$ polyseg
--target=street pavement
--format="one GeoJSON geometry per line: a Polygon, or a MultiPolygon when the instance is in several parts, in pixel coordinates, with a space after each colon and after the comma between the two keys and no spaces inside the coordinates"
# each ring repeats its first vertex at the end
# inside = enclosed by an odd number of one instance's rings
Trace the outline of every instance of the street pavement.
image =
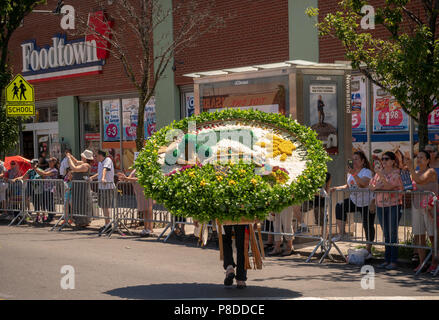
{"type": "MultiPolygon", "coordinates": [[[[97,236],[97,231],[91,229],[79,231],[65,230],[58,232],[50,232],[48,227],[41,228],[28,226],[10,227],[0,224],[0,299],[136,299],[353,299],[437,299],[439,295],[439,277],[434,278],[426,274],[416,277],[410,269],[406,268],[386,272],[375,268],[374,289],[362,289],[361,282],[363,275],[360,267],[327,260],[321,265],[315,257],[309,264],[304,261],[314,246],[302,245],[298,251],[304,253],[283,257],[266,257],[263,270],[249,270],[246,290],[225,289],[223,285],[224,273],[216,246],[212,244],[204,248],[198,247],[194,241],[181,241],[171,237],[167,244],[152,237],[146,238],[114,235],[110,238],[97,236]],[[70,266],[74,269],[74,277],[69,284],[75,289],[63,289],[62,284],[66,284],[66,277],[73,273],[61,273],[62,266],[70,266]]],[[[374,266],[382,261],[374,261],[374,266]]]]}

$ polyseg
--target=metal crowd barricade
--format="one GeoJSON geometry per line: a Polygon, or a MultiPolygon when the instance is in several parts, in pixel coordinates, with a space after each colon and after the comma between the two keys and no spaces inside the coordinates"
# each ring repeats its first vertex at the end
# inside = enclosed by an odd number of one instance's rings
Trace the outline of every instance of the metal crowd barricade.
{"type": "MultiPolygon", "coordinates": [[[[148,222],[164,224],[167,226],[158,237],[158,241],[162,238],[166,231],[170,228],[174,231],[173,224],[174,220],[170,212],[160,204],[153,204],[153,212],[152,219],[147,219],[146,217],[140,216],[138,205],[138,197],[145,197],[144,194],[134,188],[134,183],[130,182],[118,182],[116,187],[117,191],[116,201],[117,215],[117,224],[122,224],[126,229],[125,221],[138,222],[148,222]]],[[[139,201],[141,206],[146,206],[146,204],[139,201]]],[[[166,243],[167,238],[165,240],[166,243]]]]}
{"type": "Polygon", "coordinates": [[[64,211],[63,204],[64,185],[62,180],[54,179],[31,179],[23,181],[23,215],[32,219],[32,214],[37,214],[38,217],[41,214],[52,216],[59,215],[63,215],[64,211]]]}
{"type": "Polygon", "coordinates": [[[73,222],[80,227],[86,227],[95,219],[105,219],[105,225],[99,230],[99,235],[107,233],[109,237],[115,231],[121,232],[117,224],[116,203],[115,204],[116,194],[116,189],[114,183],[106,183],[95,181],[81,180],[73,180],[65,186],[64,199],[64,214],[56,224],[53,229],[59,226],[61,221],[68,222],[61,225],[60,231],[64,225],[70,225],[69,221],[73,222]]]}
{"type": "Polygon", "coordinates": [[[333,237],[334,228],[329,228],[329,245],[325,255],[329,254],[331,248],[335,247],[342,257],[346,258],[335,242],[339,241],[369,245],[380,245],[392,247],[400,247],[429,250],[420,269],[416,274],[420,273],[427,262],[437,250],[437,217],[436,213],[437,203],[434,193],[426,191],[371,191],[367,189],[357,189],[353,190],[345,189],[343,190],[336,190],[330,194],[330,207],[332,212],[328,215],[330,227],[335,217],[337,229],[337,235],[333,237]],[[433,240],[432,247],[414,242],[413,238],[412,221],[424,222],[430,214],[433,233],[433,240]]]}
{"type": "Polygon", "coordinates": [[[26,218],[23,212],[23,199],[24,201],[23,192],[23,182],[19,180],[15,181],[8,180],[7,187],[5,191],[5,200],[4,205],[5,205],[4,209],[7,214],[13,213],[14,217],[10,223],[9,226],[13,225],[16,222],[19,226],[26,218]]]}
{"type": "MultiPolygon", "coordinates": [[[[307,259],[308,263],[320,247],[322,253],[328,251],[328,242],[327,244],[329,220],[328,222],[329,204],[329,197],[325,190],[321,189],[312,199],[299,205],[292,206],[289,210],[292,210],[292,225],[291,230],[282,230],[280,220],[281,220],[280,213],[277,213],[262,224],[262,233],[274,236],[301,238],[319,241],[307,259]]],[[[324,258],[322,257],[320,264],[324,258]]],[[[333,259],[331,255],[328,256],[333,259]]]]}

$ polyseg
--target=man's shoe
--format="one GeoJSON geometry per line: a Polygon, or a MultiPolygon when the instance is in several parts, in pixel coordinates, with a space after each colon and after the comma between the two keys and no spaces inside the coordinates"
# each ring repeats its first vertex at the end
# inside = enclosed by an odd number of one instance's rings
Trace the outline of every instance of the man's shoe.
{"type": "Polygon", "coordinates": [[[246,284],[245,281],[239,281],[238,279],[237,284],[237,289],[242,289],[246,288],[246,284]]]}
{"type": "Polygon", "coordinates": [[[233,285],[233,281],[235,277],[234,267],[229,268],[228,266],[226,273],[226,276],[224,280],[224,284],[225,286],[229,286],[233,285]]]}

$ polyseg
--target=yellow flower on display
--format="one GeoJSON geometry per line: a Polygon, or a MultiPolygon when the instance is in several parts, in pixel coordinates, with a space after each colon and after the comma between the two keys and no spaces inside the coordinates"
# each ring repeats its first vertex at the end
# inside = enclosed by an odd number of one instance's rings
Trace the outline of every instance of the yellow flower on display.
{"type": "Polygon", "coordinates": [[[230,180],[229,183],[229,185],[234,185],[237,183],[233,180],[230,180]]]}
{"type": "Polygon", "coordinates": [[[200,182],[200,186],[203,187],[207,184],[206,183],[204,179],[200,182]]]}
{"type": "Polygon", "coordinates": [[[257,184],[257,180],[253,178],[252,180],[251,178],[251,184],[252,182],[255,186],[257,184]]]}
{"type": "Polygon", "coordinates": [[[190,173],[189,171],[189,176],[192,178],[196,177],[195,176],[195,172],[191,171],[190,173]]]}
{"type": "Polygon", "coordinates": [[[223,179],[223,177],[221,176],[217,176],[217,179],[220,183],[223,179]]]}
{"type": "Polygon", "coordinates": [[[265,138],[273,140],[271,144],[267,144],[264,142],[258,142],[255,144],[266,148],[269,153],[267,154],[267,158],[275,158],[280,155],[281,156],[280,161],[286,161],[287,157],[292,155],[292,152],[297,148],[290,140],[286,140],[276,135],[272,134],[267,134],[265,138]]]}
{"type": "Polygon", "coordinates": [[[243,169],[241,169],[240,172],[241,174],[245,174],[247,172],[243,169]]]}

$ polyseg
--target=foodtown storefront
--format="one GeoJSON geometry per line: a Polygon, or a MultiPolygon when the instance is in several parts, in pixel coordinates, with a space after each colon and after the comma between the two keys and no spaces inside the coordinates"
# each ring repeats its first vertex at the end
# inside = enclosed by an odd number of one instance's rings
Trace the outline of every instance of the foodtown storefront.
{"type": "MultiPolygon", "coordinates": [[[[97,47],[95,36],[74,36],[60,28],[59,17],[49,15],[45,24],[41,25],[42,15],[30,14],[24,21],[23,25],[16,31],[10,42],[11,60],[14,73],[20,73],[35,87],[36,107],[36,115],[26,121],[23,127],[22,145],[23,155],[30,158],[55,156],[60,159],[66,146],[71,147],[75,156],[79,156],[86,147],[95,151],[99,149],[107,150],[113,158],[117,169],[128,169],[132,164],[134,159],[137,119],[139,103],[138,94],[124,73],[121,64],[104,49],[97,47]]],[[[155,130],[155,101],[153,97],[146,105],[144,117],[145,123],[145,138],[149,137],[155,130]]],[[[89,11],[88,24],[96,24],[102,21],[103,11],[89,11]]],[[[130,39],[129,48],[136,54],[136,42],[130,39]]]]}
{"type": "Polygon", "coordinates": [[[298,120],[299,123],[309,126],[316,131],[326,150],[333,160],[328,165],[328,170],[333,175],[333,185],[343,184],[344,176],[339,174],[341,168],[346,168],[346,160],[352,156],[352,147],[350,83],[350,67],[343,64],[321,64],[300,60],[278,63],[187,74],[194,79],[194,107],[195,113],[206,112],[212,112],[226,108],[254,109],[266,112],[280,113],[298,120]]]}

